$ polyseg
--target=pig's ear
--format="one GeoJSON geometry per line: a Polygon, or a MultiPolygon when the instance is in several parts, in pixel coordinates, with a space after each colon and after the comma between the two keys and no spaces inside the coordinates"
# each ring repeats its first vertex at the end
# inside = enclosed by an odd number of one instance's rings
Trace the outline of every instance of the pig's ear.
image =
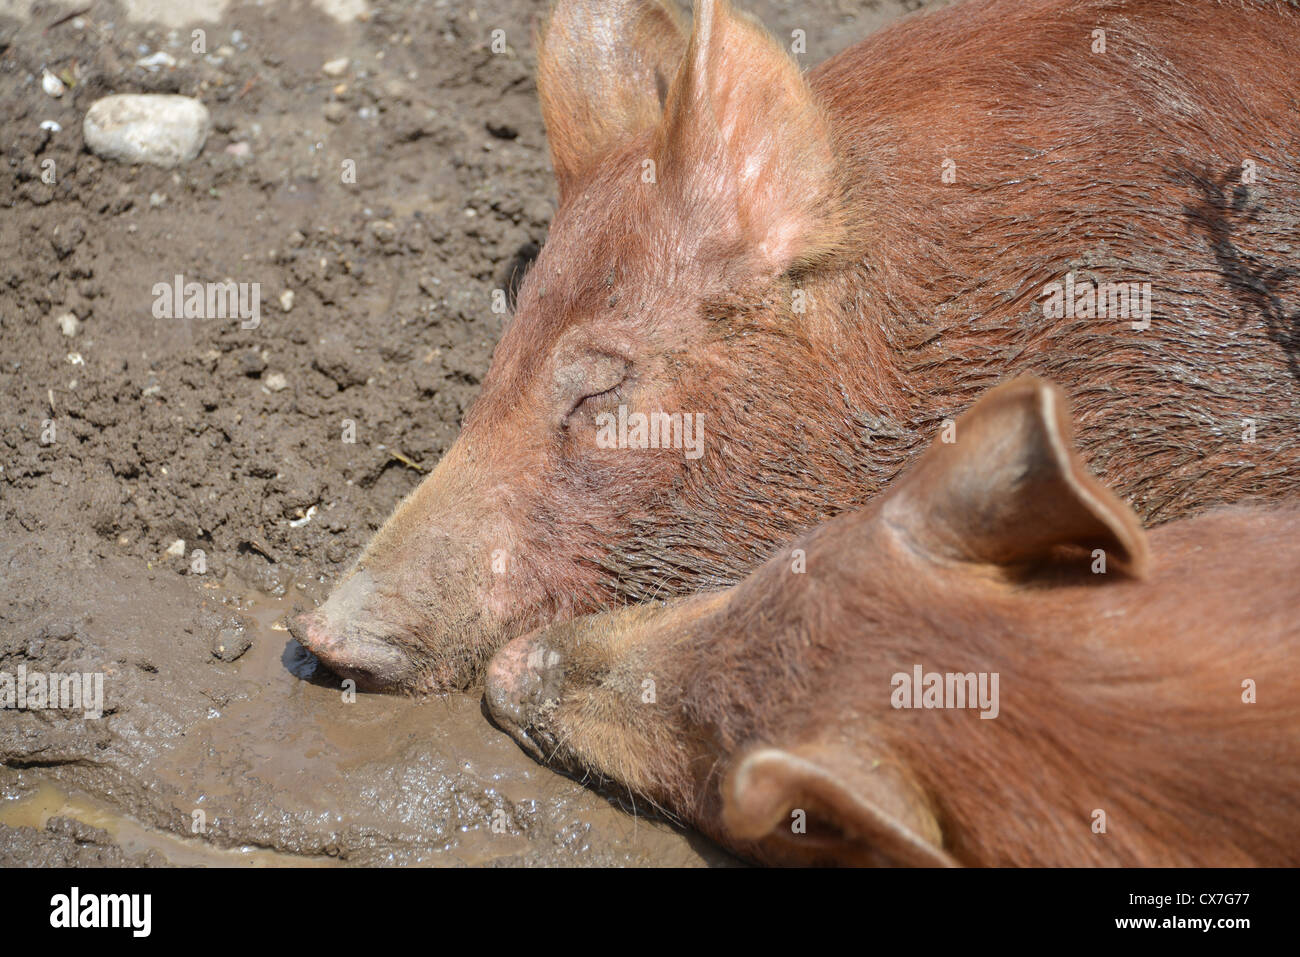
{"type": "Polygon", "coordinates": [[[841,745],[809,744],[791,750],[763,747],[749,751],[738,760],[723,782],[723,825],[738,841],[774,841],[792,858],[809,862],[829,858],[845,863],[867,863],[932,867],[956,864],[943,847],[939,825],[923,794],[894,763],[874,762],[841,745]],[[796,831],[794,824],[800,810],[805,827],[796,831]]]}
{"type": "Polygon", "coordinates": [[[661,119],[663,102],[686,45],[687,37],[679,10],[671,0],[557,0],[538,37],[538,90],[562,199],[570,191],[583,170],[612,147],[637,133],[655,129],[661,119]]]}
{"type": "Polygon", "coordinates": [[[727,0],[698,0],[690,42],[670,92],[655,148],[661,181],[675,193],[679,208],[690,211],[692,221],[707,225],[706,238],[721,247],[738,251],[756,273],[775,275],[796,264],[812,262],[833,248],[839,237],[835,193],[839,179],[826,117],[791,57],[760,24],[733,10],[727,0]]]}
{"type": "Polygon", "coordinates": [[[1062,545],[1104,550],[1106,558],[1134,577],[1144,577],[1148,562],[1147,538],[1135,513],[1088,472],[1075,448],[1065,393],[1047,381],[1025,377],[991,390],[952,425],[950,435],[942,435],[883,504],[884,521],[905,535],[912,547],[939,558],[1007,566],[1048,561],[1062,545]]]}

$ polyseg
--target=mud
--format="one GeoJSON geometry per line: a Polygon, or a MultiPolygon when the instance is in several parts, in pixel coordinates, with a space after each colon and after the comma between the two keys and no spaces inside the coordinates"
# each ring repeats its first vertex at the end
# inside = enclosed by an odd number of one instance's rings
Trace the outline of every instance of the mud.
{"type": "MultiPolygon", "coordinates": [[[[352,703],[282,627],[285,613],[320,599],[394,505],[448,447],[486,369],[503,317],[492,311],[492,290],[509,290],[545,238],[555,198],[533,79],[531,29],[544,4],[530,0],[330,3],[343,20],[293,0],[266,4],[28,3],[0,2],[0,618],[0,670],[102,672],[106,712],[99,720],[52,710],[0,711],[0,864],[635,864],[686,865],[730,862],[707,842],[538,767],[486,721],[477,694],[420,703],[361,694],[352,703]],[[213,130],[197,160],[174,171],[112,164],[83,150],[81,118],[95,98],[120,91],[195,95],[212,111],[213,130]],[[188,281],[260,283],[262,309],[255,329],[232,319],[155,319],[153,286],[180,274],[188,281]],[[41,89],[47,68],[69,87],[57,100],[41,89]],[[154,71],[135,63],[161,50],[177,63],[154,71]],[[192,52],[192,28],[204,29],[206,54],[192,52]],[[492,30],[504,29],[508,50],[491,52],[492,30]],[[342,75],[325,75],[322,64],[347,57],[342,75]]],[[[816,0],[790,5],[767,0],[746,5],[783,37],[806,30],[805,64],[815,63],[919,2],[816,0]]]]}

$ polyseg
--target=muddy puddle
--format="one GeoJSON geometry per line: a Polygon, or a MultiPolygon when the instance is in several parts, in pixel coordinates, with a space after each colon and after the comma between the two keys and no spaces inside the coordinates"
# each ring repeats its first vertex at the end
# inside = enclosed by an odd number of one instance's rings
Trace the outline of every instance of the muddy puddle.
{"type": "MultiPolygon", "coordinates": [[[[288,585],[278,597],[236,584],[192,582],[174,587],[202,597],[197,623],[185,621],[191,610],[161,594],[147,607],[130,598],[115,606],[86,596],[96,610],[59,627],[32,622],[32,638],[18,643],[27,669],[102,669],[105,674],[105,716],[98,721],[57,713],[3,713],[5,723],[29,723],[7,739],[11,752],[0,772],[0,829],[43,828],[68,819],[102,831],[130,858],[153,853],[152,862],[185,865],[404,864],[438,866],[539,863],[693,865],[727,861],[713,846],[662,821],[641,816],[535,763],[486,719],[478,693],[423,700],[347,692],[285,629],[285,616],[309,604],[315,585],[288,585]],[[15,739],[30,746],[29,756],[12,753],[15,739]],[[59,760],[48,760],[54,742],[65,752],[59,760]],[[73,636],[51,640],[50,631],[73,636]]],[[[13,671],[13,654],[1,666],[13,671]]]]}
{"type": "Polygon", "coordinates": [[[25,827],[43,831],[52,819],[67,818],[100,830],[129,857],[143,856],[155,851],[169,866],[249,866],[256,867],[321,866],[326,863],[319,858],[302,857],[254,847],[221,849],[197,839],[186,839],[142,826],[109,806],[86,796],[69,794],[56,785],[37,776],[31,776],[31,791],[23,796],[0,802],[0,824],[15,828],[25,827]]]}

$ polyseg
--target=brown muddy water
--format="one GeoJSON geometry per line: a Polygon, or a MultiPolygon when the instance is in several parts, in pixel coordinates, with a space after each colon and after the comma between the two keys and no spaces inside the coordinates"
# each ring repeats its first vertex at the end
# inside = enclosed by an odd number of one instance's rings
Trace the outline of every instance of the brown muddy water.
{"type": "MultiPolygon", "coordinates": [[[[105,730],[78,714],[6,712],[6,729],[28,721],[30,737],[60,739],[72,753],[46,763],[49,747],[35,747],[28,761],[12,758],[0,772],[0,863],[25,863],[92,862],[230,866],[397,864],[444,866],[503,864],[707,864],[729,860],[704,840],[640,815],[536,764],[486,720],[480,698],[470,693],[422,701],[379,695],[349,694],[285,630],[284,619],[311,588],[290,583],[279,596],[214,582],[206,588],[223,621],[241,623],[205,643],[206,660],[193,662],[164,689],[154,683],[171,669],[147,653],[101,667],[105,674],[105,730]],[[248,642],[248,648],[231,663],[221,659],[248,642]]],[[[130,630],[128,602],[76,620],[70,637],[39,638],[28,645],[27,671],[95,668],[97,634],[113,634],[119,649],[130,630]],[[87,646],[74,666],[48,652],[71,643],[87,646]]],[[[137,633],[146,642],[171,633],[168,610],[160,606],[137,633]]]]}
{"type": "Polygon", "coordinates": [[[101,831],[130,858],[155,852],[170,866],[242,866],[265,867],[301,866],[328,866],[330,862],[315,858],[303,857],[247,846],[227,850],[143,827],[110,807],[83,795],[69,794],[47,780],[32,776],[36,782],[28,793],[0,804],[0,824],[15,828],[25,827],[44,832],[51,819],[70,819],[101,831]]]}

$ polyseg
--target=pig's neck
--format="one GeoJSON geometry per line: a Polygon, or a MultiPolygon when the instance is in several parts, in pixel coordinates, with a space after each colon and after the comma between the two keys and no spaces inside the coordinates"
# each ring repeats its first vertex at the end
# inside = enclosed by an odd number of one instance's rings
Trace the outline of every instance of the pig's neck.
{"type": "Polygon", "coordinates": [[[1151,580],[1023,592],[1008,602],[948,593],[946,600],[980,608],[980,628],[971,627],[969,613],[950,618],[949,656],[917,650],[928,671],[1000,671],[1000,714],[988,721],[971,712],[935,711],[911,729],[929,728],[921,744],[916,734],[896,739],[935,797],[952,852],[970,864],[1179,865],[1295,864],[1300,857],[1300,825],[1294,799],[1300,789],[1300,677],[1294,668],[1300,553],[1293,514],[1241,511],[1168,526],[1151,533],[1157,569],[1151,580]],[[1260,690],[1258,704],[1243,700],[1247,678],[1260,690]]]}

